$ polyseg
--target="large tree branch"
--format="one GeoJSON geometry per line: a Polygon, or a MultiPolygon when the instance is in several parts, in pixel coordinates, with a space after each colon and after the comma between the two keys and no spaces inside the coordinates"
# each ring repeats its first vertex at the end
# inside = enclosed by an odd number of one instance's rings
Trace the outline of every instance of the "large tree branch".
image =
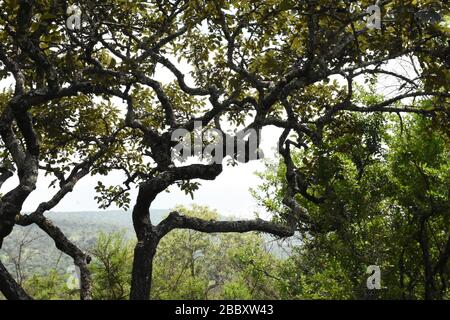
{"type": "Polygon", "coordinates": [[[15,169],[13,166],[8,166],[2,165],[0,168],[0,190],[2,186],[7,180],[13,176],[13,173],[15,169]]]}
{"type": "MultiPolygon", "coordinates": [[[[28,141],[29,145],[25,152],[14,133],[11,126],[11,122],[7,123],[1,121],[0,126],[0,134],[18,169],[19,185],[7,193],[1,198],[0,205],[0,248],[2,247],[3,239],[10,234],[14,225],[14,216],[19,213],[25,200],[35,188],[38,174],[38,154],[39,150],[34,143],[33,136],[30,136],[31,140],[28,141]]],[[[28,127],[29,122],[20,128],[24,130],[28,127]]],[[[33,131],[26,134],[34,135],[33,131]]],[[[2,120],[6,119],[2,115],[2,120]]],[[[5,113],[10,115],[10,112],[5,113]]],[[[6,115],[7,119],[10,117],[6,115]]],[[[9,107],[6,108],[10,111],[9,107]]]]}
{"type": "Polygon", "coordinates": [[[295,230],[293,227],[283,225],[270,222],[261,219],[234,221],[219,221],[211,220],[209,221],[198,218],[185,216],[180,214],[177,212],[173,212],[155,228],[159,237],[162,237],[173,229],[189,229],[207,233],[243,233],[257,231],[267,233],[281,237],[289,237],[293,235],[295,230]]]}
{"type": "Polygon", "coordinates": [[[87,265],[91,262],[91,257],[82,252],[77,246],[66,237],[59,227],[55,226],[51,220],[40,214],[34,213],[27,216],[16,216],[16,223],[23,226],[29,225],[33,223],[50,236],[54,241],[57,248],[74,259],[74,264],[80,268],[81,279],[80,280],[81,287],[80,288],[80,296],[82,300],[88,300],[92,299],[91,278],[90,272],[87,265]]]}
{"type": "Polygon", "coordinates": [[[80,296],[82,300],[88,300],[92,298],[91,277],[88,265],[91,259],[88,255],[84,254],[78,247],[65,236],[63,232],[48,219],[43,216],[43,213],[55,207],[68,193],[72,191],[77,182],[89,173],[92,165],[104,155],[108,150],[108,146],[114,139],[120,130],[120,128],[110,136],[105,144],[101,146],[97,152],[91,156],[89,156],[82,162],[76,165],[68,177],[61,182],[60,189],[49,201],[42,202],[32,214],[23,216],[21,215],[16,216],[16,223],[23,226],[27,226],[34,223],[54,240],[56,247],[63,252],[73,258],[75,264],[80,268],[81,276],[81,281],[80,296]]]}
{"type": "Polygon", "coordinates": [[[197,179],[210,180],[214,180],[222,171],[222,165],[218,164],[208,165],[195,164],[187,166],[171,168],[157,176],[150,179],[140,185],[136,203],[133,209],[133,223],[137,236],[138,240],[145,238],[146,234],[152,231],[153,227],[151,223],[149,212],[150,206],[158,194],[162,192],[177,181],[197,179]]]}

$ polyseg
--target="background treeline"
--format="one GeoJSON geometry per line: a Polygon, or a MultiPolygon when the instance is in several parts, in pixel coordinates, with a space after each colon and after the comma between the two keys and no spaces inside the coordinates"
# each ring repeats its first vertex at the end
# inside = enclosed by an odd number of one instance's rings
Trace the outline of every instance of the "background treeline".
{"type": "MultiPolygon", "coordinates": [[[[368,265],[380,265],[383,289],[376,293],[378,297],[390,299],[448,299],[450,295],[450,138],[449,127],[440,127],[440,122],[449,120],[438,117],[423,118],[416,116],[405,117],[400,115],[385,116],[373,114],[358,116],[348,114],[343,125],[324,136],[322,145],[304,149],[292,157],[298,169],[297,182],[301,190],[303,182],[308,186],[297,195],[296,200],[308,210],[316,230],[302,232],[302,245],[297,248],[291,258],[292,268],[286,275],[290,278],[289,294],[296,297],[337,298],[359,298],[367,296],[365,278],[360,275],[368,265]]],[[[279,219],[285,219],[286,214],[281,203],[287,188],[284,178],[285,166],[274,161],[261,176],[265,181],[254,193],[261,203],[279,219]]],[[[374,99],[373,95],[362,98],[374,99]]]]}

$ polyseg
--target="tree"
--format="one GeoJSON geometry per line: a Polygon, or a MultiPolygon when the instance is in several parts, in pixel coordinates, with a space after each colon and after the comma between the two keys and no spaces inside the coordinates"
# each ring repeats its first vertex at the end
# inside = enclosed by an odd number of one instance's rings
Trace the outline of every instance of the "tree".
{"type": "Polygon", "coordinates": [[[411,261],[415,261],[414,256],[420,255],[418,270],[422,277],[423,289],[423,298],[428,299],[439,299],[448,298],[450,282],[450,194],[449,190],[450,168],[450,137],[441,131],[435,128],[430,120],[413,118],[408,121],[405,133],[393,139],[393,149],[391,161],[393,178],[396,189],[394,198],[400,207],[396,209],[402,216],[397,227],[407,241],[399,259],[400,271],[400,278],[406,283],[408,277],[412,283],[414,275],[408,274],[407,269],[411,270],[411,261]]]}
{"type": "MultiPolygon", "coordinates": [[[[379,1],[383,12],[396,13],[395,21],[384,24],[382,30],[370,30],[363,19],[370,2],[312,0],[299,3],[292,1],[163,1],[135,2],[108,0],[99,5],[93,1],[84,1],[80,8],[83,14],[80,29],[67,27],[67,1],[2,1],[2,22],[0,56],[3,66],[3,77],[13,76],[16,89],[3,108],[0,131],[10,163],[14,163],[20,178],[19,187],[3,196],[0,211],[0,240],[9,234],[24,201],[35,186],[41,155],[40,142],[35,131],[33,111],[48,105],[52,113],[63,99],[81,99],[82,95],[90,102],[96,97],[106,102],[98,104],[101,115],[109,115],[115,98],[122,100],[125,106],[113,130],[106,124],[100,138],[92,139],[98,150],[84,161],[83,174],[90,172],[107,173],[117,169],[127,175],[123,185],[107,187],[100,183],[98,187],[100,205],[105,207],[114,202],[125,207],[129,206],[128,191],[137,184],[139,191],[133,207],[133,221],[137,237],[131,281],[131,299],[149,299],[153,262],[159,241],[173,229],[190,229],[207,233],[261,231],[284,237],[294,234],[295,219],[301,218],[311,229],[309,213],[295,201],[295,194],[304,192],[305,183],[295,171],[290,158],[291,148],[321,144],[324,131],[346,121],[348,114],[374,112],[386,113],[397,112],[424,114],[446,113],[443,102],[448,96],[445,65],[448,54],[445,25],[419,21],[416,13],[435,9],[445,17],[447,8],[438,1],[379,1]],[[259,220],[243,221],[208,221],[173,213],[158,225],[152,225],[149,209],[155,197],[174,183],[190,194],[199,186],[195,179],[213,180],[223,171],[223,158],[228,157],[234,162],[245,162],[259,157],[258,145],[240,134],[229,134],[222,128],[226,125],[233,128],[258,131],[265,126],[275,126],[283,129],[279,149],[285,160],[290,188],[283,203],[290,209],[282,224],[259,220]],[[213,161],[187,165],[174,160],[172,152],[179,142],[172,137],[180,132],[194,133],[198,123],[205,128],[215,128],[226,143],[214,148],[213,161]],[[353,87],[357,77],[380,75],[390,76],[397,85],[397,94],[385,100],[356,101],[353,87]],[[387,69],[388,62],[410,57],[416,74],[411,76],[387,69]],[[436,104],[424,109],[414,103],[424,97],[435,97],[436,104]],[[160,67],[174,79],[166,85],[157,80],[160,67]],[[416,98],[410,105],[396,106],[399,101],[416,98]],[[179,64],[184,61],[192,71],[188,74],[179,64]],[[23,140],[25,148],[18,144],[17,135],[23,140]],[[338,76],[346,85],[330,79],[338,76]],[[288,139],[290,133],[295,133],[295,139],[288,139]]],[[[65,245],[65,249],[86,272],[87,257],[65,245]]],[[[75,164],[72,184],[82,170],[75,164]]],[[[204,140],[198,148],[202,151],[210,151],[204,140]]],[[[93,124],[98,117],[81,121],[93,124]]],[[[69,118],[69,114],[63,112],[61,120],[69,118]]],[[[44,205],[36,217],[49,208],[44,205]]],[[[79,145],[70,150],[77,154],[79,145]]],[[[52,162],[51,154],[45,161],[52,162]]],[[[85,285],[85,298],[89,291],[85,285]]]]}
{"type": "MultiPolygon", "coordinates": [[[[375,264],[381,267],[383,286],[380,297],[394,299],[448,299],[449,269],[448,233],[450,212],[448,186],[449,147],[447,134],[438,128],[435,120],[415,116],[382,118],[373,115],[354,119],[352,129],[340,135],[327,135],[324,140],[327,145],[327,153],[317,149],[298,152],[293,158],[297,167],[314,181],[307,191],[324,200],[316,203],[301,195],[296,200],[307,208],[318,230],[310,231],[303,237],[302,244],[284,266],[286,271],[282,272],[289,280],[283,292],[294,297],[365,298],[371,297],[365,288],[366,266],[375,264]]],[[[283,215],[282,200],[286,191],[285,168],[282,160],[280,165],[274,163],[268,165],[276,167],[275,175],[273,167],[261,175],[265,182],[253,193],[261,200],[267,198],[262,204],[278,215],[283,215]]]]}
{"type": "MultiPolygon", "coordinates": [[[[56,206],[64,196],[71,192],[78,181],[92,171],[101,172],[102,159],[109,152],[118,152],[113,145],[122,129],[118,122],[117,109],[113,107],[106,109],[102,103],[95,103],[87,95],[77,96],[82,92],[87,93],[97,91],[93,88],[87,88],[86,84],[72,83],[66,88],[68,77],[66,68],[52,66],[56,54],[43,44],[54,39],[64,40],[52,26],[44,22],[38,27],[33,19],[37,10],[43,10],[43,4],[32,1],[2,1],[1,6],[1,16],[2,26],[1,33],[0,60],[2,64],[1,78],[14,82],[14,89],[3,91],[0,97],[1,118],[0,123],[2,168],[1,185],[15,175],[20,183],[2,196],[0,206],[0,248],[5,237],[9,235],[15,225],[27,226],[35,223],[52,238],[59,249],[73,258],[76,265],[81,269],[82,281],[81,298],[90,299],[90,276],[87,268],[90,258],[72,243],[57,226],[44,216],[45,212],[56,206]],[[32,214],[21,215],[22,205],[35,188],[39,171],[56,178],[49,187],[56,187],[59,183],[59,188],[49,200],[41,203],[32,214]],[[96,121],[101,118],[104,123],[99,125],[96,121]]],[[[22,298],[27,295],[15,285],[10,285],[14,280],[2,265],[1,279],[5,285],[0,288],[10,298],[22,298]]],[[[57,9],[53,7],[44,9],[50,13],[57,9]]]]}
{"type": "Polygon", "coordinates": [[[129,289],[131,273],[131,267],[133,242],[125,239],[124,233],[115,233],[108,235],[101,232],[95,245],[90,251],[93,261],[89,267],[93,275],[93,298],[97,300],[126,300],[129,296],[129,289]]]}

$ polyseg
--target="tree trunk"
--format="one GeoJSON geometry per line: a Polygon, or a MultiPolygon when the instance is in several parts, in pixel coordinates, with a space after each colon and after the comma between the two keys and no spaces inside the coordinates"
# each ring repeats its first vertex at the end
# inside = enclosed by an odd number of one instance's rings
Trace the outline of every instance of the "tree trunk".
{"type": "Polygon", "coordinates": [[[152,276],[153,262],[158,242],[157,236],[151,233],[144,241],[138,241],[135,248],[134,253],[131,288],[130,299],[133,300],[146,300],[150,299],[150,295],[152,282],[152,276]]]}
{"type": "Polygon", "coordinates": [[[436,288],[435,281],[432,269],[432,265],[429,246],[428,238],[427,225],[426,227],[427,220],[423,217],[420,222],[419,238],[419,242],[422,250],[423,263],[424,269],[424,296],[425,300],[431,300],[435,299],[436,293],[436,288]]]}
{"type": "Polygon", "coordinates": [[[153,259],[155,254],[158,241],[154,228],[151,222],[149,209],[152,202],[158,193],[159,192],[152,189],[152,184],[140,185],[138,196],[133,211],[133,224],[137,239],[137,243],[134,251],[130,298],[132,300],[148,300],[150,297],[153,259]]]}
{"type": "Polygon", "coordinates": [[[137,243],[134,252],[130,299],[133,300],[146,300],[150,299],[150,295],[152,280],[152,272],[153,262],[159,242],[166,234],[175,229],[189,229],[201,232],[210,233],[248,232],[255,231],[264,232],[283,237],[293,236],[294,232],[294,228],[277,224],[259,219],[254,220],[234,221],[207,221],[199,218],[182,216],[177,212],[173,212],[156,226],[152,225],[149,212],[151,204],[158,194],[163,191],[175,181],[183,179],[193,179],[197,178],[206,179],[213,179],[220,173],[222,169],[221,165],[217,166],[192,165],[182,168],[178,168],[177,176],[170,172],[165,175],[161,175],[146,183],[140,185],[137,199],[133,211],[133,225],[136,233],[137,243]]]}

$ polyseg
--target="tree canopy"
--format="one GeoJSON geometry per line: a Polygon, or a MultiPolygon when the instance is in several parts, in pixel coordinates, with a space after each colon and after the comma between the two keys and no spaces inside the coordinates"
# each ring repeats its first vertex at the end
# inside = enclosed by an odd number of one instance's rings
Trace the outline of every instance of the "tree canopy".
{"type": "MultiPolygon", "coordinates": [[[[0,205],[0,245],[16,225],[36,224],[52,238],[59,249],[73,258],[82,275],[81,298],[91,299],[90,257],[69,240],[44,214],[67,195],[78,181],[89,174],[107,175],[114,171],[122,172],[126,178],[121,185],[107,186],[100,182],[97,187],[99,205],[104,209],[114,202],[125,209],[132,205],[136,242],[129,295],[133,299],[148,299],[151,291],[152,265],[160,240],[174,229],[190,229],[207,233],[261,231],[285,238],[296,232],[321,231],[338,222],[325,221],[311,204],[330,204],[329,210],[341,210],[339,202],[332,203],[336,192],[350,193],[358,177],[379,149],[381,131],[379,119],[386,114],[413,114],[432,117],[436,126],[447,129],[449,120],[448,91],[448,8],[442,1],[398,0],[376,2],[382,14],[381,29],[372,29],[367,26],[367,9],[373,1],[291,0],[228,1],[178,0],[126,1],[122,0],[82,1],[76,10],[68,10],[71,2],[59,0],[5,0],[0,2],[0,78],[13,84],[0,95],[1,183],[14,176],[18,181],[16,186],[2,195],[0,205]],[[192,134],[196,123],[218,130],[222,136],[234,142],[234,148],[223,147],[222,159],[248,162],[257,151],[248,140],[242,141],[236,131],[273,126],[283,130],[279,140],[279,150],[285,166],[285,191],[281,200],[284,210],[281,219],[237,221],[204,220],[174,212],[156,226],[152,222],[149,209],[155,197],[173,184],[192,194],[198,186],[197,180],[213,180],[223,172],[223,161],[190,164],[174,160],[172,152],[178,142],[171,138],[180,128],[192,134]],[[35,188],[40,173],[54,177],[56,192],[29,214],[22,212],[23,204],[35,188]],[[341,174],[357,175],[331,186],[313,175],[315,161],[323,162],[322,179],[341,174]],[[375,87],[380,77],[395,90],[382,97],[375,87]],[[294,155],[298,152],[310,152],[310,164],[298,165],[294,155]],[[139,191],[136,199],[129,199],[129,190],[136,186],[139,191]],[[81,11],[79,26],[67,22],[81,11]],[[373,86],[373,93],[359,85],[365,81],[373,86]],[[438,14],[442,19],[424,19],[430,12],[438,14]],[[408,71],[397,67],[400,61],[408,62],[408,71]],[[237,146],[244,144],[246,153],[243,158],[237,146]]],[[[397,184],[398,196],[421,193],[404,186],[423,174],[435,174],[420,165],[413,178],[399,162],[397,184]]],[[[0,288],[8,298],[28,298],[26,294],[0,264],[0,288]]],[[[427,200],[417,198],[412,204],[424,209],[427,200]]],[[[442,187],[430,186],[432,195],[440,192],[442,187]]],[[[362,203],[354,203],[355,207],[365,208],[362,203]]]]}
{"type": "MultiPolygon", "coordinates": [[[[293,159],[298,168],[308,176],[312,182],[307,191],[322,201],[312,201],[307,197],[300,195],[295,199],[308,210],[311,221],[318,228],[302,233],[302,244],[290,260],[299,273],[298,279],[292,280],[291,294],[334,297],[367,298],[369,294],[363,281],[364,266],[377,265],[383,270],[383,289],[379,297],[394,299],[448,299],[450,243],[449,238],[449,167],[450,163],[449,136],[433,125],[432,120],[416,116],[402,118],[403,124],[399,124],[397,116],[384,119],[375,115],[356,119],[353,123],[356,127],[341,136],[327,136],[326,142],[331,148],[296,152],[293,159]],[[359,137],[353,133],[367,127],[368,122],[374,124],[375,128],[361,131],[359,137]],[[340,284],[332,291],[325,279],[340,284]],[[367,126],[360,127],[362,119],[367,126]]],[[[287,189],[284,162],[267,163],[267,171],[260,173],[264,181],[254,192],[260,203],[282,220],[285,214],[282,200],[287,189]]],[[[298,220],[300,230],[305,228],[303,220],[298,220]]]]}

